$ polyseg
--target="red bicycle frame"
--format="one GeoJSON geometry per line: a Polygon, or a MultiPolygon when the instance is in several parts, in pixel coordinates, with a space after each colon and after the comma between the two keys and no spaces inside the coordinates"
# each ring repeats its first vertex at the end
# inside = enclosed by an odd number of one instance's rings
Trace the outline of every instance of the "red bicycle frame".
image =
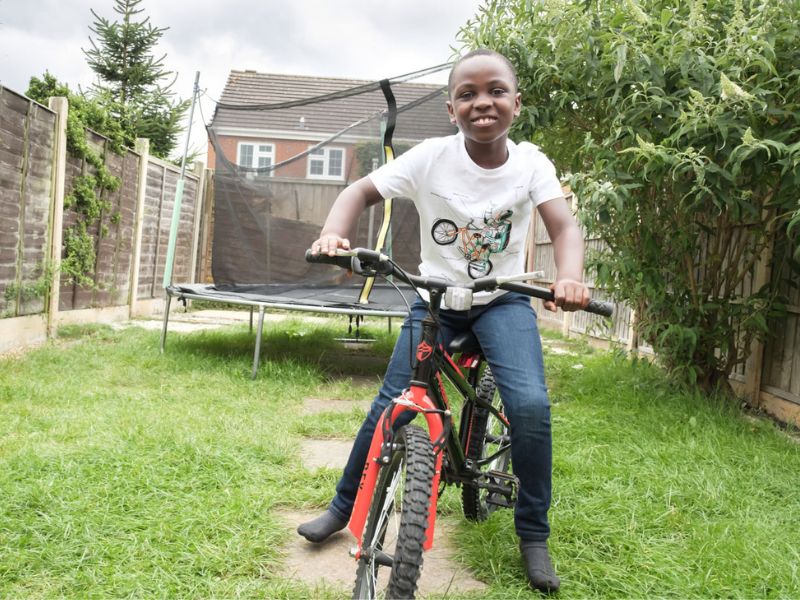
{"type": "MultiPolygon", "coordinates": [[[[467,384],[459,367],[445,351],[438,341],[439,328],[435,316],[438,312],[441,301],[441,290],[430,290],[430,314],[422,322],[422,335],[416,351],[417,362],[413,369],[410,387],[394,400],[381,416],[377,424],[363,470],[349,526],[359,545],[356,554],[358,559],[365,524],[369,512],[374,490],[383,461],[386,444],[391,441],[394,423],[399,415],[408,410],[424,414],[435,453],[435,466],[424,549],[429,550],[433,544],[439,485],[442,474],[443,455],[447,446],[455,462],[463,465],[464,459],[462,447],[452,435],[452,424],[449,405],[442,381],[440,369],[452,380],[460,379],[463,383],[459,385],[461,393],[474,397],[474,392],[467,384]],[[437,387],[432,392],[438,402],[430,397],[429,381],[437,387]]],[[[478,356],[464,353],[458,363],[467,368],[475,368],[479,362],[478,356]]]]}

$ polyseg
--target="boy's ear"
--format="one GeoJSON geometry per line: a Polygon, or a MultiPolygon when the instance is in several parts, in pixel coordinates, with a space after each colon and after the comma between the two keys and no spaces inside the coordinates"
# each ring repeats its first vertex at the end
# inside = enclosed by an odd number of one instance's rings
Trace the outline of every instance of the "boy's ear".
{"type": "Polygon", "coordinates": [[[451,124],[455,125],[456,123],[456,119],[453,106],[450,100],[446,101],[446,105],[451,124]]]}
{"type": "Polygon", "coordinates": [[[514,107],[513,114],[515,118],[519,116],[521,111],[521,93],[517,92],[514,99],[514,107]]]}

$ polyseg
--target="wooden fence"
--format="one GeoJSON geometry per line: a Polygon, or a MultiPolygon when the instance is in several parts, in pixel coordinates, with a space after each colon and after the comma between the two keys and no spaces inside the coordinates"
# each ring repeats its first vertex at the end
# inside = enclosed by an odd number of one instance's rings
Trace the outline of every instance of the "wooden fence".
{"type": "MultiPolygon", "coordinates": [[[[178,167],[150,156],[148,140],[140,140],[135,149],[127,149],[120,155],[110,150],[108,140],[87,129],[88,143],[103,156],[107,169],[122,182],[118,190],[104,197],[111,206],[89,232],[95,242],[96,261],[91,285],[77,285],[61,275],[59,265],[64,256],[63,234],[78,218],[71,209],[64,209],[64,198],[70,194],[76,177],[93,173],[93,168],[82,160],[69,156],[66,151],[66,121],[69,108],[64,98],[53,98],[47,108],[13,91],[0,87],[0,351],[45,340],[63,323],[120,319],[161,309],[164,297],[162,284],[175,190],[181,172],[178,167]]],[[[174,281],[193,281],[195,277],[200,204],[204,176],[201,163],[186,175],[173,272],[174,281]]]]}
{"type": "MultiPolygon", "coordinates": [[[[751,405],[765,410],[784,422],[793,422],[800,427],[800,286],[791,280],[792,275],[786,275],[781,283],[783,294],[789,299],[787,316],[770,322],[771,335],[765,343],[755,342],[748,362],[738,367],[731,377],[731,382],[735,390],[751,405]]],[[[636,337],[633,311],[626,304],[617,304],[614,316],[609,326],[604,320],[587,313],[554,313],[544,310],[541,301],[534,301],[541,325],[560,329],[565,335],[580,334],[605,343],[616,344],[632,352],[652,354],[652,349],[636,337]]],[[[535,212],[530,238],[529,271],[540,270],[546,272],[540,284],[548,285],[555,280],[555,264],[553,260],[553,247],[541,220],[535,212]]],[[[769,264],[788,258],[794,248],[790,243],[769,246],[755,268],[753,276],[736,292],[746,296],[767,282],[771,276],[769,264]]],[[[609,300],[588,278],[588,283],[594,298],[609,300]]],[[[587,253],[600,247],[600,240],[586,239],[587,253]]]]}

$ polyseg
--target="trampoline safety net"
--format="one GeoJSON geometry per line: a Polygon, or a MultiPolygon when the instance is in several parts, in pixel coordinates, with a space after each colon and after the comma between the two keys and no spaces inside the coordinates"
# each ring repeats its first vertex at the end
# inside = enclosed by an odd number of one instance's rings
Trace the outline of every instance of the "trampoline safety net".
{"type": "MultiPolygon", "coordinates": [[[[364,278],[351,277],[337,267],[305,263],[304,254],[319,234],[326,217],[338,194],[350,184],[424,139],[456,132],[447,115],[445,85],[417,82],[420,77],[449,67],[440,66],[380,82],[264,74],[248,71],[232,71],[208,129],[214,163],[214,210],[212,268],[215,291],[271,302],[345,306],[358,305],[393,308],[406,307],[395,290],[378,281],[364,289],[364,278]]],[[[350,234],[351,245],[382,249],[408,271],[417,272],[419,253],[419,219],[411,200],[397,198],[367,209],[350,234]]]]}

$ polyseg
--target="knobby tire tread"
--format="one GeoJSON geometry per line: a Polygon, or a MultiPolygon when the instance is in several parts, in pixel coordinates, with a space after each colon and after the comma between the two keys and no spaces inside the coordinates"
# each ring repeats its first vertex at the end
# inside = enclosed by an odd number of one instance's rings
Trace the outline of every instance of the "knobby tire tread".
{"type": "MultiPolygon", "coordinates": [[[[395,432],[395,439],[403,443],[406,460],[406,476],[398,537],[395,547],[394,560],[385,598],[414,598],[423,561],[423,545],[425,541],[435,464],[433,448],[427,432],[418,426],[408,425],[395,432]]],[[[384,502],[386,483],[391,480],[395,470],[401,467],[402,461],[392,460],[379,477],[376,487],[376,494],[373,498],[364,531],[364,540],[368,540],[372,535],[380,518],[380,510],[384,502]]],[[[359,597],[363,584],[362,578],[370,576],[365,562],[359,561],[354,590],[354,598],[359,597]]]]}

